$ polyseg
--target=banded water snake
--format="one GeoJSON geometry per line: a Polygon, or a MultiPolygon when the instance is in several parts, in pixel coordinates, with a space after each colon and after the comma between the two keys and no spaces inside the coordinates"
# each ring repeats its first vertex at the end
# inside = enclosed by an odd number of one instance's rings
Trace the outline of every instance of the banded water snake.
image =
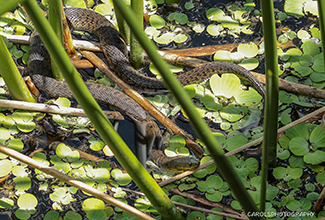
{"type": "MultiPolygon", "coordinates": [[[[77,8],[66,8],[65,11],[69,25],[74,29],[80,29],[89,31],[98,37],[101,47],[108,61],[113,69],[124,81],[133,86],[140,89],[167,90],[162,80],[142,75],[135,70],[129,62],[126,47],[119,32],[115,28],[105,17],[90,10],[77,8]]],[[[148,137],[150,142],[155,142],[156,146],[160,146],[161,138],[160,130],[157,125],[145,111],[132,99],[127,96],[123,93],[107,86],[86,82],[88,88],[96,100],[115,107],[132,118],[140,129],[145,137],[148,137]]],[[[46,93],[51,97],[61,97],[73,98],[73,94],[65,83],[57,81],[52,78],[49,55],[37,34],[33,34],[31,40],[30,55],[28,69],[35,85],[42,92],[46,93]]],[[[212,62],[203,65],[188,72],[179,75],[178,78],[183,85],[200,82],[216,73],[221,74],[226,72],[230,72],[249,82],[260,94],[264,96],[265,92],[263,87],[255,77],[247,70],[235,64],[223,62],[212,62]]],[[[151,151],[155,153],[152,157],[162,166],[167,165],[172,159],[163,158],[163,155],[157,151],[151,151]]],[[[195,168],[199,165],[193,161],[188,160],[192,165],[189,169],[195,168]]],[[[185,158],[180,158],[179,162],[184,164],[185,158]]]]}

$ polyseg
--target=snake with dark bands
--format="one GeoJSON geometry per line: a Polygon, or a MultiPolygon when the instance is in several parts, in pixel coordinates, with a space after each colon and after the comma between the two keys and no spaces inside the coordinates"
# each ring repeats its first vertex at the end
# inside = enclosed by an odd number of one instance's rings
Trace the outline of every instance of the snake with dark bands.
{"type": "MultiPolygon", "coordinates": [[[[117,75],[124,81],[132,86],[142,90],[151,89],[157,91],[166,89],[164,82],[155,78],[145,76],[137,72],[131,65],[128,59],[128,52],[125,44],[120,34],[116,29],[106,18],[99,14],[90,10],[77,8],[66,8],[65,12],[69,25],[73,29],[79,29],[91,32],[99,39],[100,45],[109,63],[117,75]]],[[[125,94],[110,87],[96,83],[86,82],[87,87],[96,100],[118,109],[132,118],[136,125],[141,131],[143,136],[148,138],[151,143],[155,143],[156,147],[161,144],[161,134],[158,126],[141,106],[125,94]]],[[[73,95],[66,83],[55,80],[52,76],[51,70],[50,57],[45,47],[37,33],[34,33],[31,38],[30,45],[30,54],[28,66],[29,73],[36,87],[42,92],[47,94],[51,97],[62,97],[73,98],[73,95]]],[[[261,83],[248,71],[242,67],[232,63],[222,62],[211,62],[200,66],[188,72],[186,72],[178,76],[179,81],[184,85],[192,83],[199,83],[215,74],[230,73],[234,73],[241,79],[247,81],[264,97],[265,91],[261,83]]],[[[198,167],[199,163],[191,158],[182,156],[169,158],[161,152],[163,151],[151,149],[151,156],[154,162],[159,166],[168,170],[192,170],[198,167]]]]}

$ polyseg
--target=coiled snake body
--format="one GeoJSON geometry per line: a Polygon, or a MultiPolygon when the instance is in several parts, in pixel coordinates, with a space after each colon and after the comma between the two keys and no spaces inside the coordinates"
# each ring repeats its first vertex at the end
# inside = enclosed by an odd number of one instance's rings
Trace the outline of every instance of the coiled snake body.
{"type": "MultiPolygon", "coordinates": [[[[119,77],[132,86],[141,89],[166,90],[164,83],[160,80],[139,74],[131,65],[127,57],[127,50],[124,42],[120,34],[110,22],[103,16],[87,9],[73,8],[66,8],[65,12],[69,25],[74,29],[80,29],[89,31],[98,37],[102,49],[111,66],[119,77]]],[[[107,86],[95,83],[85,82],[88,88],[97,101],[113,106],[132,118],[144,137],[148,137],[149,143],[155,143],[156,147],[161,144],[161,134],[157,125],[151,118],[145,110],[132,99],[123,93],[107,86]]],[[[73,95],[66,83],[58,81],[52,78],[50,57],[46,49],[36,32],[31,38],[30,56],[28,65],[28,69],[34,83],[39,90],[47,94],[51,97],[62,97],[73,98],[73,95]]],[[[250,82],[260,94],[264,96],[265,92],[259,81],[247,70],[235,64],[223,62],[212,62],[203,65],[188,72],[179,75],[178,78],[183,85],[200,82],[216,73],[221,74],[227,72],[234,73],[242,79],[250,82]]],[[[183,170],[190,170],[198,167],[198,162],[181,157],[169,158],[163,156],[162,152],[152,150],[152,158],[158,165],[168,170],[175,170],[177,167],[183,170]]]]}

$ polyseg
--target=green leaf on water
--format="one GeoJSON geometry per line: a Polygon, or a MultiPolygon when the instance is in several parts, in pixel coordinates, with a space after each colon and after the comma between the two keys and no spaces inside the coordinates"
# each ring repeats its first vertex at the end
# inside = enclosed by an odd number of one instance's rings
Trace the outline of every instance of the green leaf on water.
{"type": "Polygon", "coordinates": [[[155,15],[151,15],[149,19],[149,21],[150,25],[156,28],[157,29],[159,29],[165,26],[166,23],[164,19],[159,16],[154,14],[155,15]]]}
{"type": "Polygon", "coordinates": [[[305,155],[304,156],[303,158],[306,163],[315,165],[319,164],[323,162],[325,162],[325,152],[320,150],[316,150],[315,152],[311,152],[305,155]]]}
{"type": "Polygon", "coordinates": [[[306,155],[309,151],[309,147],[308,149],[309,144],[308,143],[304,138],[300,137],[295,137],[291,139],[289,143],[289,148],[292,153],[297,156],[302,156],[306,155]]]}

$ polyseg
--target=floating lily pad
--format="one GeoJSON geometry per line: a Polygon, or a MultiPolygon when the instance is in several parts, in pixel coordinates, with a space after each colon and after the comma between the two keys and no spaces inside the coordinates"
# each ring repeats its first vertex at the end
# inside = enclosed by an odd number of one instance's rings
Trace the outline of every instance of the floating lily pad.
{"type": "Polygon", "coordinates": [[[237,65],[239,65],[243,67],[248,70],[253,70],[258,67],[259,63],[259,61],[255,58],[248,58],[250,59],[245,59],[237,65]]]}

